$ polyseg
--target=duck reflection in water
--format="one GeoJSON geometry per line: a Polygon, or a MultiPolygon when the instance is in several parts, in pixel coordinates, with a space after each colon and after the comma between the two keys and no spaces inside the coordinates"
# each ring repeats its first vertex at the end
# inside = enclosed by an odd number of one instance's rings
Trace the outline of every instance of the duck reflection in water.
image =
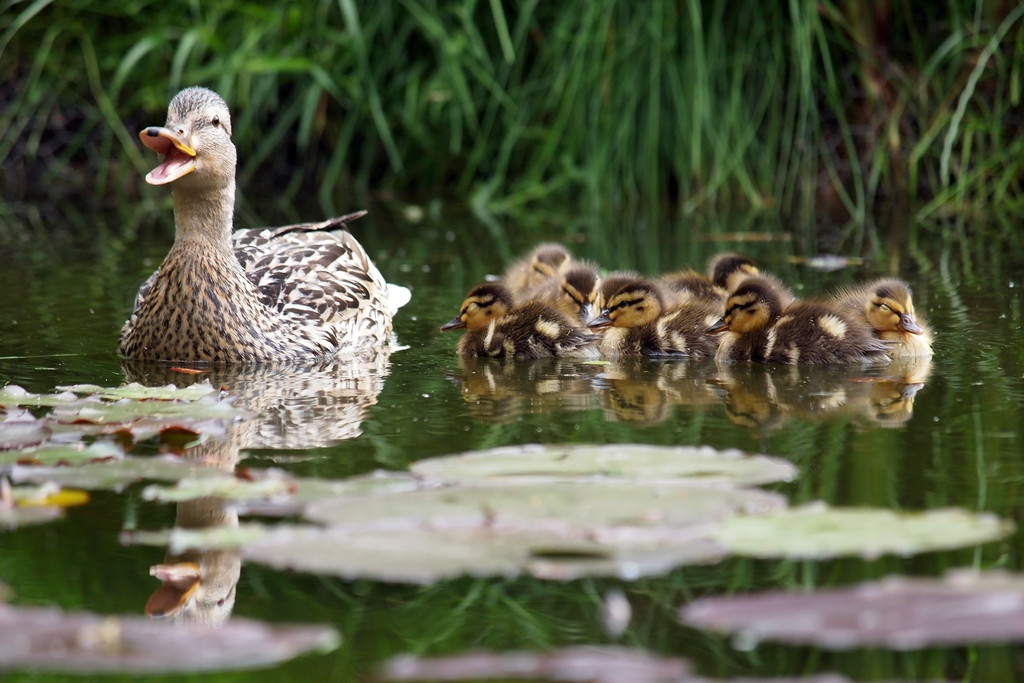
{"type": "Polygon", "coordinates": [[[924,385],[930,372],[930,357],[921,357],[894,362],[882,368],[865,369],[833,366],[774,366],[755,364],[719,365],[717,373],[708,380],[721,397],[728,419],[733,423],[761,434],[776,430],[792,418],[808,421],[846,416],[867,421],[876,426],[897,427],[906,423],[912,415],[915,396],[924,385]]]}
{"type": "MultiPolygon", "coordinates": [[[[237,404],[256,413],[256,419],[226,424],[223,437],[211,437],[186,450],[181,457],[233,473],[244,449],[304,449],[324,447],[359,435],[368,409],[375,404],[391,365],[387,348],[370,360],[345,360],[299,365],[211,365],[195,373],[168,365],[127,362],[122,367],[128,381],[156,387],[174,383],[178,387],[206,381],[237,399],[237,404]]],[[[144,606],[146,614],[182,622],[221,625],[231,616],[242,563],[239,550],[190,551],[167,554],[163,562],[150,567],[150,574],[162,582],[144,606]]],[[[202,498],[177,504],[175,528],[198,529],[238,526],[238,512],[219,498],[202,498]]]]}

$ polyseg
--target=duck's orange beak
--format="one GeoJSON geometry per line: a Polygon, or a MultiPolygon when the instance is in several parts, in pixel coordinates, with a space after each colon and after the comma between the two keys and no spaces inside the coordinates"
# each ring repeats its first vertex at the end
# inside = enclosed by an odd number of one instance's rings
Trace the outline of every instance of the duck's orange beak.
{"type": "Polygon", "coordinates": [[[170,616],[183,606],[199,587],[200,579],[200,572],[198,563],[187,561],[178,563],[155,565],[150,568],[150,574],[161,580],[162,584],[150,597],[145,606],[145,613],[150,616],[157,617],[170,616]]]}
{"type": "Polygon", "coordinates": [[[159,185],[170,183],[195,170],[197,162],[195,149],[180,135],[170,128],[152,126],[140,131],[139,136],[143,144],[164,157],[162,163],[147,174],[145,178],[150,184],[159,185]]]}

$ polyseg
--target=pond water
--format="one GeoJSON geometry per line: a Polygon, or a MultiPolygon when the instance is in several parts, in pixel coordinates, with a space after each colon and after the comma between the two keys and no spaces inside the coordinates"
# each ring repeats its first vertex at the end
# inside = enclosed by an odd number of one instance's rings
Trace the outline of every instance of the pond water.
{"type": "MultiPolygon", "coordinates": [[[[527,229],[467,219],[409,223],[377,210],[354,229],[389,280],[410,287],[414,298],[395,320],[400,349],[371,367],[215,374],[212,378],[263,416],[219,445],[205,446],[228,466],[277,467],[298,475],[336,479],[382,470],[402,471],[423,458],[508,445],[538,443],[636,443],[734,448],[786,458],[800,469],[792,483],[764,486],[787,497],[791,506],[810,502],[907,510],[953,507],[988,512],[1020,524],[1024,490],[1021,431],[1024,417],[1024,251],[1019,244],[990,243],[978,235],[949,242],[926,230],[876,246],[881,258],[833,271],[818,271],[797,257],[812,255],[778,225],[753,223],[742,226],[770,240],[735,243],[736,221],[722,219],[695,225],[682,221],[626,226],[550,222],[527,229]],[[648,273],[701,265],[718,250],[742,250],[807,296],[876,275],[898,274],[912,283],[916,306],[936,331],[935,357],[930,365],[883,371],[800,370],[649,360],[607,365],[558,363],[461,365],[453,353],[457,337],[437,331],[455,313],[466,290],[542,239],[565,241],[578,257],[648,273]]],[[[833,671],[853,679],[1011,680],[1024,675],[1024,652],[1015,644],[939,647],[902,652],[876,647],[833,652],[808,647],[761,644],[753,648],[679,623],[679,608],[694,598],[776,588],[803,589],[844,585],[894,574],[939,576],[952,567],[1022,569],[1020,531],[999,542],[907,557],[813,561],[731,559],[631,581],[592,578],[568,581],[462,578],[418,586],[286,572],[247,562],[240,569],[231,615],[276,622],[332,623],[344,638],[338,649],[258,671],[216,674],[222,680],[299,678],[366,680],[381,662],[398,654],[445,655],[481,649],[503,650],[611,643],[689,659],[706,677],[787,676],[833,671]],[[619,590],[629,603],[631,618],[622,634],[606,632],[601,613],[619,590]]],[[[139,284],[158,264],[172,239],[166,207],[140,219],[89,218],[92,239],[62,237],[56,226],[9,220],[0,242],[0,382],[45,394],[64,384],[187,383],[195,378],[123,365],[115,354],[117,338],[139,284]]],[[[118,492],[97,492],[59,521],[0,534],[0,575],[17,605],[53,605],[105,614],[140,614],[158,584],[148,570],[165,559],[161,547],[121,544],[122,530],[170,528],[180,510],[142,499],[140,484],[118,492]]],[[[33,674],[13,673],[8,680],[28,680],[33,674]]]]}

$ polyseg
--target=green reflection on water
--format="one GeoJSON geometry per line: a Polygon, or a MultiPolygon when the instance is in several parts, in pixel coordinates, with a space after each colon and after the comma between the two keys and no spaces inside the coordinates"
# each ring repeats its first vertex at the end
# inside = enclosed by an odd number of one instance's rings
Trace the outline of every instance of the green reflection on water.
{"type": "MultiPolygon", "coordinates": [[[[937,329],[936,360],[906,414],[888,424],[863,412],[761,414],[765,401],[745,405],[721,383],[709,382],[717,368],[642,361],[621,369],[604,366],[466,370],[454,357],[455,338],[437,332],[469,288],[541,239],[564,239],[579,256],[613,267],[652,272],[702,264],[715,250],[740,248],[809,295],[882,271],[819,273],[788,262],[800,248],[787,240],[737,245],[698,237],[733,231],[726,221],[699,230],[683,224],[565,224],[529,229],[508,225],[505,241],[474,221],[404,226],[371,216],[357,233],[390,280],[413,288],[413,301],[396,319],[398,338],[410,348],[393,353],[381,389],[366,409],[354,438],[309,444],[279,443],[244,448],[241,465],[283,467],[298,474],[337,478],[380,469],[401,469],[425,457],[503,445],[536,442],[635,442],[733,447],[787,457],[803,474],[780,489],[794,504],[819,499],[841,506],[870,505],[911,509],[958,505],[1020,521],[1024,351],[1022,245],[973,245],[970,264],[962,262],[963,249],[938,241],[901,272],[914,286],[917,307],[937,329]]],[[[540,647],[605,640],[598,617],[601,595],[617,582],[594,579],[558,585],[531,580],[461,580],[420,588],[292,575],[249,564],[243,568],[234,613],[274,621],[332,621],[346,637],[336,653],[299,659],[269,672],[219,675],[220,680],[323,676],[347,680],[367,673],[374,663],[399,652],[439,654],[474,648],[540,647]]],[[[935,575],[952,566],[999,566],[1022,570],[1020,532],[1003,543],[906,559],[779,562],[732,559],[716,566],[679,569],[666,577],[623,584],[633,608],[633,622],[621,642],[695,659],[707,674],[728,675],[837,671],[853,677],[958,678],[970,670],[977,679],[1001,680],[1021,673],[1012,647],[932,649],[914,653],[872,652],[838,653],[764,645],[751,652],[736,651],[723,638],[686,629],[675,618],[678,606],[691,597],[764,588],[843,584],[893,573],[935,575]]],[[[41,393],[67,383],[118,384],[125,376],[113,349],[138,284],[157,265],[170,240],[166,226],[144,229],[120,239],[115,227],[99,225],[99,242],[81,245],[29,241],[6,249],[0,260],[0,379],[41,393]]],[[[63,522],[4,534],[0,578],[16,590],[16,602],[138,614],[155,586],[147,567],[164,559],[159,549],[118,545],[121,527],[158,528],[173,524],[174,510],[140,501],[138,486],[119,494],[97,494],[88,506],[69,510],[63,522]]],[[[778,373],[752,369],[747,386],[755,386],[778,373]]],[[[753,226],[776,234],[779,225],[753,226]]]]}

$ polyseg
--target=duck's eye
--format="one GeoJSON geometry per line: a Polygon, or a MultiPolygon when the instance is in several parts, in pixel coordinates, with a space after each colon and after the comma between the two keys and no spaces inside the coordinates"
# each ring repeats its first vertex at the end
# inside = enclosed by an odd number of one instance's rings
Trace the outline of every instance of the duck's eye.
{"type": "Polygon", "coordinates": [[[888,312],[892,312],[892,310],[890,306],[886,304],[882,303],[880,306],[881,310],[888,312]]]}
{"type": "Polygon", "coordinates": [[[211,120],[212,125],[216,126],[220,126],[220,122],[219,115],[214,115],[211,120]]]}

